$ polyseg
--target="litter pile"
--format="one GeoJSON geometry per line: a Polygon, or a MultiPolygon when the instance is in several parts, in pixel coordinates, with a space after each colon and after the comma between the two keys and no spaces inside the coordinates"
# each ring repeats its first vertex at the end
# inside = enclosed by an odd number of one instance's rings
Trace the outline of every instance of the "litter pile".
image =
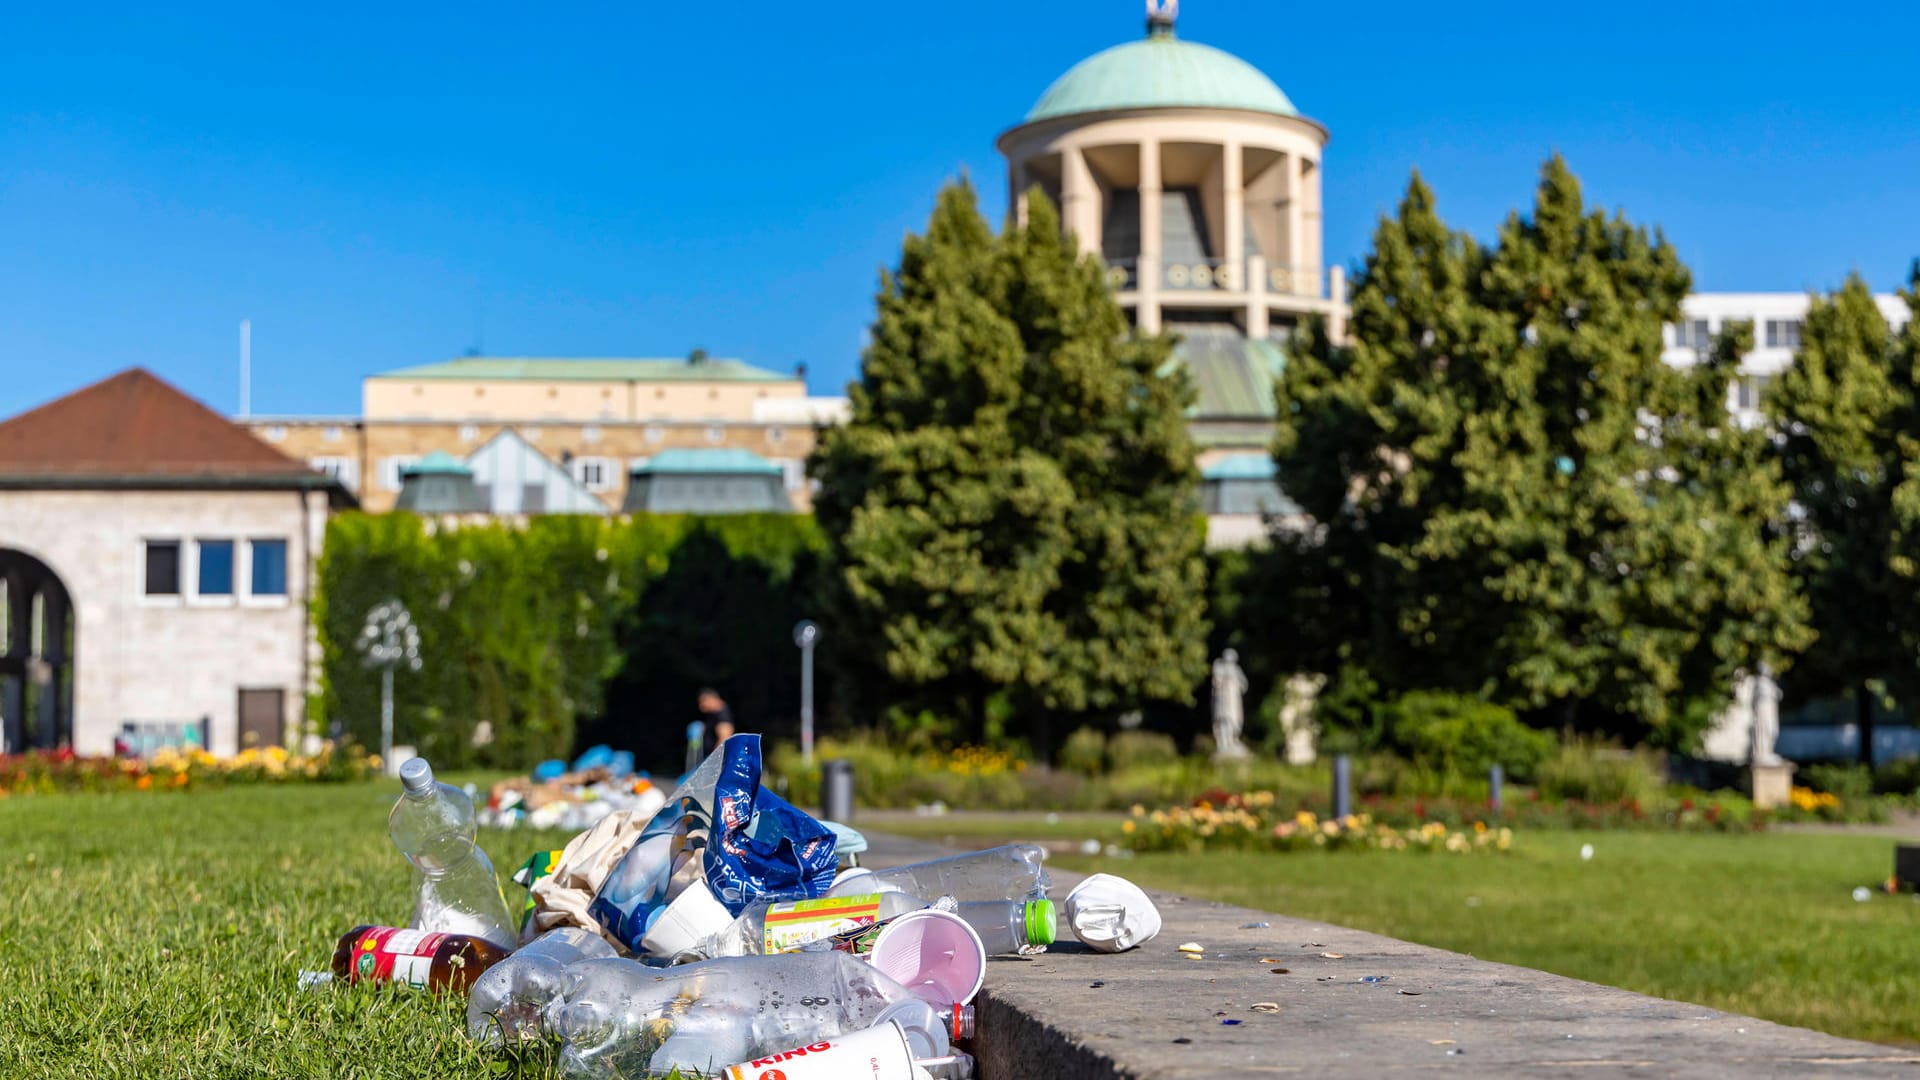
{"type": "Polygon", "coordinates": [[[790,1080],[970,1080],[974,1061],[965,1048],[976,1030],[972,1002],[982,985],[988,955],[1042,953],[1054,940],[1061,914],[1074,935],[1093,949],[1115,953],[1142,943],[1160,931],[1160,915],[1137,886],[1106,874],[1090,878],[1054,909],[1041,847],[1018,844],[891,869],[841,868],[835,850],[865,845],[846,826],[819,822],[760,785],[760,737],[742,734],[726,741],[670,794],[603,811],[563,851],[535,854],[515,877],[530,891],[517,928],[486,856],[474,843],[477,816],[467,794],[435,781],[427,761],[414,759],[401,768],[403,792],[388,822],[394,843],[415,867],[417,905],[407,928],[357,926],[341,937],[330,972],[303,974],[303,982],[383,981],[431,991],[467,993],[469,1036],[488,1045],[558,1039],[563,1076],[588,1080],[681,1074],[752,1080],[775,1074],[790,1080]]]}
{"type": "Polygon", "coordinates": [[[651,815],[666,803],[666,795],[643,773],[636,773],[631,752],[613,750],[603,745],[586,750],[571,766],[558,759],[540,763],[529,777],[505,780],[495,784],[477,818],[481,826],[509,829],[521,826],[583,830],[615,812],[630,812],[644,818],[651,815]]]}

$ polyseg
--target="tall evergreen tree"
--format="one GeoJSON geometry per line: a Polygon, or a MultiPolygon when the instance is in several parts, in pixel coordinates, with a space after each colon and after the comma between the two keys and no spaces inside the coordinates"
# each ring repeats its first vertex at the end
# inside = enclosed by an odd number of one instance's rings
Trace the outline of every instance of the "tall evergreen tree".
{"type": "Polygon", "coordinates": [[[1901,563],[1895,537],[1912,526],[1897,519],[1896,494],[1913,483],[1907,465],[1917,448],[1903,447],[1901,434],[1912,426],[1915,408],[1913,325],[1897,342],[1865,281],[1855,274],[1836,293],[1812,299],[1794,361],[1761,402],[1778,436],[1778,458],[1792,487],[1796,511],[1789,521],[1795,575],[1811,606],[1811,621],[1819,639],[1797,666],[1794,682],[1804,694],[1848,693],[1854,698],[1863,758],[1872,742],[1874,692],[1868,684],[1884,680],[1910,696],[1919,682],[1913,670],[1920,629],[1912,607],[1911,563],[1901,563]]]}
{"type": "Polygon", "coordinates": [[[1683,744],[1707,710],[1688,706],[1720,696],[1736,668],[1775,656],[1801,639],[1799,613],[1784,571],[1784,545],[1761,536],[1770,513],[1784,508],[1786,488],[1761,465],[1760,444],[1728,421],[1723,400],[1732,356],[1680,371],[1662,363],[1661,324],[1677,320],[1689,276],[1665,240],[1584,207],[1576,180],[1557,156],[1546,164],[1531,217],[1511,216],[1492,251],[1444,228],[1417,177],[1396,220],[1383,222],[1355,293],[1350,345],[1337,347],[1309,334],[1283,381],[1277,457],[1283,482],[1319,525],[1301,577],[1341,584],[1370,617],[1355,659],[1386,690],[1447,687],[1490,696],[1565,722],[1683,744]]]}
{"type": "Polygon", "coordinates": [[[1189,392],[1182,373],[1169,364],[1170,342],[1132,335],[1094,265],[1060,237],[1058,216],[1042,197],[1031,199],[1029,223],[996,239],[980,217],[971,188],[959,184],[943,191],[926,236],[907,239],[898,271],[885,276],[849,424],[825,432],[810,467],[823,486],[815,505],[836,567],[835,619],[846,656],[871,658],[876,704],[958,718],[973,739],[984,733],[988,700],[1000,697],[1044,745],[1050,716],[1185,698],[1205,665],[1204,572],[1193,503],[1197,475],[1182,412],[1189,392]]]}

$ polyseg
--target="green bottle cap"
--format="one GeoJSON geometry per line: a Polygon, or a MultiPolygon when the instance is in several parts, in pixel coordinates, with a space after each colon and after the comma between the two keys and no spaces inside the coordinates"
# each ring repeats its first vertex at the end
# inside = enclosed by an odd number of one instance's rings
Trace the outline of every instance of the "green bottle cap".
{"type": "Polygon", "coordinates": [[[1053,903],[1048,899],[1038,899],[1025,904],[1025,924],[1026,938],[1029,945],[1046,946],[1054,943],[1056,935],[1056,917],[1053,903]]]}

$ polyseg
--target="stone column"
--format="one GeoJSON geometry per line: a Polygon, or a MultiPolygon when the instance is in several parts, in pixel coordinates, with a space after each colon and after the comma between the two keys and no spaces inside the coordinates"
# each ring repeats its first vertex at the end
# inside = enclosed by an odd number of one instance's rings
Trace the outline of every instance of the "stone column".
{"type": "Polygon", "coordinates": [[[1064,227],[1076,235],[1082,253],[1099,255],[1099,245],[1095,217],[1098,207],[1098,190],[1083,152],[1075,147],[1063,150],[1062,217],[1064,227]]]}
{"type": "Polygon", "coordinates": [[[1015,225],[1024,228],[1028,220],[1028,181],[1022,164],[1010,161],[1008,168],[1009,205],[1015,225]]]}
{"type": "Polygon", "coordinates": [[[1138,300],[1137,325],[1143,333],[1158,333],[1162,324],[1159,301],[1162,249],[1162,189],[1160,147],[1158,140],[1144,140],[1139,147],[1140,162],[1139,206],[1140,210],[1140,252],[1138,260],[1138,300]]]}
{"type": "Polygon", "coordinates": [[[1286,171],[1286,192],[1287,248],[1284,255],[1291,285],[1289,291],[1294,295],[1311,295],[1303,288],[1308,283],[1303,276],[1305,269],[1305,194],[1301,158],[1295,154],[1287,154],[1284,160],[1286,171]]]}
{"type": "Polygon", "coordinates": [[[1229,285],[1232,290],[1243,290],[1248,287],[1245,262],[1245,228],[1243,162],[1243,149],[1238,143],[1228,143],[1223,147],[1222,178],[1224,199],[1222,257],[1229,274],[1229,285]]]}

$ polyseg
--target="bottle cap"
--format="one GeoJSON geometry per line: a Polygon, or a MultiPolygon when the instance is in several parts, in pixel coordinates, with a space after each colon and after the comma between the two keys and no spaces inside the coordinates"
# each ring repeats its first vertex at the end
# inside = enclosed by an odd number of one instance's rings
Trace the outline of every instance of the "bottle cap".
{"type": "Polygon", "coordinates": [[[972,1038],[976,1030],[975,1009],[971,1004],[955,1003],[951,1008],[950,1029],[950,1037],[955,1040],[972,1038]]]}
{"type": "Polygon", "coordinates": [[[1043,898],[1025,903],[1025,933],[1027,944],[1041,946],[1052,945],[1056,939],[1057,923],[1055,910],[1051,900],[1043,898]]]}
{"type": "Polygon", "coordinates": [[[434,779],[431,767],[424,758],[414,757],[402,764],[399,773],[405,791],[410,794],[420,796],[431,792],[434,786],[434,779]]]}

